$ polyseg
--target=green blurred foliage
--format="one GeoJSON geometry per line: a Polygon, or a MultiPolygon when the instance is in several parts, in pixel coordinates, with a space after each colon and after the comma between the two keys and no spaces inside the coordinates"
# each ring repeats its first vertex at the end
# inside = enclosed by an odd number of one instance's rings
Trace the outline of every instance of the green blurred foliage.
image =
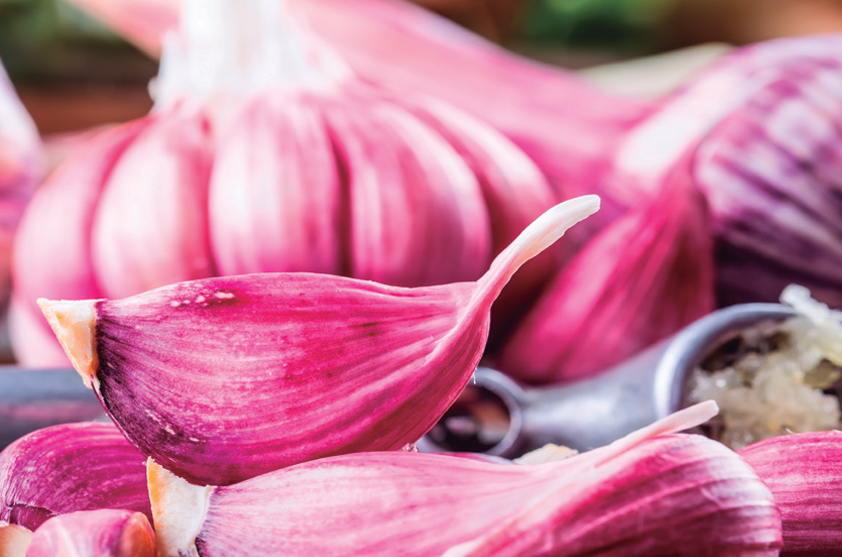
{"type": "Polygon", "coordinates": [[[99,70],[117,70],[114,79],[126,78],[126,71],[120,72],[120,59],[135,53],[134,49],[105,27],[76,8],[60,0],[0,0],[0,58],[12,77],[30,81],[64,79],[75,79],[88,80],[102,74],[99,70]]]}
{"type": "Polygon", "coordinates": [[[527,5],[521,25],[521,39],[531,43],[570,49],[594,49],[615,51],[630,55],[647,53],[661,49],[663,23],[673,0],[531,0],[527,5]]]}

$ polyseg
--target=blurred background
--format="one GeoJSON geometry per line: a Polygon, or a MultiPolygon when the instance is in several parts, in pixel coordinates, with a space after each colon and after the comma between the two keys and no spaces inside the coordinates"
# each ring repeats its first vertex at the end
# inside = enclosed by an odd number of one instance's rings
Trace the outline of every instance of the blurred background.
{"type": "MultiPolygon", "coordinates": [[[[416,4],[442,15],[475,32],[506,47],[542,61],[577,69],[676,51],[682,55],[672,64],[658,57],[657,71],[670,72],[692,67],[720,51],[716,48],[687,48],[699,45],[741,45],[777,37],[842,30],[842,0],[416,0],[416,4]]],[[[49,134],[79,130],[105,123],[124,121],[147,113],[151,105],[146,86],[157,70],[157,63],[77,8],[61,0],[0,0],[0,55],[25,104],[42,133],[49,134]]],[[[635,83],[625,83],[634,90],[635,83]]]]}

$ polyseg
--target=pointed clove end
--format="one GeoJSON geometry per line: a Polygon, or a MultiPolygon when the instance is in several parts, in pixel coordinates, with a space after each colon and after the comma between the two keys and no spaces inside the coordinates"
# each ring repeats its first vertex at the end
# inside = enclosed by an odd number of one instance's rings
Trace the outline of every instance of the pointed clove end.
{"type": "Polygon", "coordinates": [[[9,524],[4,525],[0,525],[0,555],[12,557],[24,557],[30,544],[32,537],[32,532],[27,529],[17,525],[9,524]]]}
{"type": "Polygon", "coordinates": [[[87,387],[92,388],[98,366],[98,360],[95,348],[95,334],[96,312],[94,300],[72,301],[55,301],[39,298],[37,302],[56,336],[70,360],[74,368],[78,371],[87,387]]]}
{"type": "Polygon", "coordinates": [[[210,486],[203,487],[191,484],[160,466],[151,458],[147,458],[147,482],[156,534],[159,556],[166,557],[170,556],[177,557],[181,555],[197,555],[195,541],[200,532],[206,516],[210,495],[214,488],[210,486]]]}

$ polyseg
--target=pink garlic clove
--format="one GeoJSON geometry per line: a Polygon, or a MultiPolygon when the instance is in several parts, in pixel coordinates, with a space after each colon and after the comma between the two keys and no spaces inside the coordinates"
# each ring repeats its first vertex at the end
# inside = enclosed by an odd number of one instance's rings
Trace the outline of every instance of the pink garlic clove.
{"type": "Polygon", "coordinates": [[[839,461],[842,456],[842,431],[825,431],[821,432],[786,435],[764,440],[741,449],[738,453],[755,471],[773,493],[777,505],[782,513],[784,546],[782,555],[791,556],[825,556],[838,555],[842,546],[842,468],[839,461]]]}
{"type": "Polygon", "coordinates": [[[147,116],[149,124],[124,151],[116,163],[100,196],[92,226],[91,237],[93,269],[106,296],[117,297],[127,296],[170,283],[212,276],[214,271],[210,248],[207,208],[212,146],[209,121],[203,112],[189,107],[178,106],[147,116]]]}
{"type": "Polygon", "coordinates": [[[528,466],[515,466],[478,459],[407,452],[355,453],[304,463],[229,486],[193,486],[149,460],[148,479],[161,556],[194,555],[201,557],[252,555],[394,556],[473,555],[563,556],[594,555],[777,555],[781,545],[780,516],[766,487],[737,455],[720,444],[698,435],[663,435],[708,419],[716,405],[700,405],[601,449],[559,461],[528,466]]]}
{"type": "Polygon", "coordinates": [[[689,180],[669,180],[654,198],[631,209],[590,241],[563,270],[515,330],[502,352],[498,367],[521,380],[533,383],[576,380],[601,372],[714,310],[714,278],[712,245],[706,202],[689,180]]]}
{"type": "Polygon", "coordinates": [[[34,533],[26,553],[26,557],[81,557],[85,556],[108,557],[156,557],[155,535],[145,514],[126,510],[108,509],[87,511],[78,511],[53,517],[40,526],[34,533]]]}
{"type": "MultiPolygon", "coordinates": [[[[13,265],[15,297],[18,301],[20,321],[31,324],[28,330],[49,329],[35,303],[37,297],[64,298],[95,298],[103,295],[93,268],[90,232],[101,191],[110,177],[116,162],[138,135],[148,128],[150,122],[145,119],[132,122],[104,132],[85,143],[75,155],[53,173],[38,190],[26,210],[16,236],[13,265]],[[45,237],[61,240],[45,241],[45,237]]],[[[13,348],[19,361],[32,367],[68,365],[63,354],[57,359],[55,350],[42,351],[38,348],[40,333],[33,341],[29,335],[13,330],[13,348]]],[[[50,339],[56,348],[60,350],[54,339],[50,339]]]]}
{"type": "Polygon", "coordinates": [[[479,281],[410,289],[335,276],[304,273],[253,274],[179,283],[119,301],[39,302],[82,378],[91,382],[109,414],[140,450],[175,472],[197,483],[229,484],[296,463],[335,454],[365,450],[395,450],[420,438],[444,413],[468,381],[484,349],[492,302],[517,268],[555,242],[569,227],[598,210],[598,197],[588,196],[562,203],[541,216],[495,259],[490,269],[479,281]]]}
{"type": "Polygon", "coordinates": [[[5,522],[33,530],[50,517],[68,512],[117,507],[141,512],[151,517],[150,504],[146,489],[143,457],[125,439],[113,424],[92,422],[57,425],[39,430],[19,439],[0,452],[0,523],[5,522]]]}
{"type": "Polygon", "coordinates": [[[347,87],[343,98],[323,98],[323,108],[329,131],[347,180],[350,276],[400,286],[422,286],[478,279],[491,259],[490,228],[488,213],[476,178],[454,149],[428,127],[399,106],[381,100],[376,92],[364,87],[347,87]]]}
{"type": "Polygon", "coordinates": [[[232,124],[221,137],[215,156],[210,189],[210,218],[213,249],[219,272],[226,275],[259,272],[306,271],[341,274],[343,232],[341,228],[343,192],[334,152],[319,107],[308,101],[306,94],[271,89],[251,98],[232,120],[232,124]]]}

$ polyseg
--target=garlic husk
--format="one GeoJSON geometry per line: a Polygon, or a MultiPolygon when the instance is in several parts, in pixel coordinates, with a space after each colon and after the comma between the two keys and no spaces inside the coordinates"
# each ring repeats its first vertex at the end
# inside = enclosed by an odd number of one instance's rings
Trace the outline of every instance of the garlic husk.
{"type": "Polygon", "coordinates": [[[145,483],[144,459],[112,423],[82,422],[48,427],[22,437],[0,452],[0,522],[6,522],[34,530],[50,517],[79,510],[91,510],[107,508],[121,508],[141,512],[151,518],[150,505],[145,483]]]}
{"type": "Polygon", "coordinates": [[[438,555],[493,554],[482,550],[488,541],[499,543],[499,555],[701,555],[777,555],[780,548],[780,517],[767,488],[738,456],[720,445],[700,436],[668,434],[709,418],[716,405],[704,404],[644,429],[616,443],[593,452],[543,464],[516,466],[479,459],[399,451],[350,454],[314,461],[262,475],[231,486],[193,486],[150,461],[148,467],[149,486],[162,555],[234,556],[241,555],[438,555]]]}
{"type": "Polygon", "coordinates": [[[522,321],[517,324],[511,337],[504,346],[497,366],[513,376],[528,383],[547,383],[580,379],[598,374],[714,310],[714,270],[709,218],[704,198],[688,180],[668,179],[666,184],[647,202],[637,204],[593,238],[562,270],[522,321]]]}
{"type": "Polygon", "coordinates": [[[772,492],[782,515],[784,545],[782,554],[789,556],[824,556],[837,555],[842,544],[842,531],[839,526],[842,521],[842,469],[839,464],[842,453],[842,431],[826,431],[821,432],[793,434],[767,439],[741,449],[738,453],[751,466],[772,492]]]}
{"type": "Polygon", "coordinates": [[[215,275],[211,252],[208,225],[207,201],[212,151],[210,124],[203,111],[187,106],[178,106],[148,116],[148,127],[137,136],[115,164],[97,202],[96,212],[91,227],[91,245],[93,269],[104,295],[111,297],[124,297],[166,284],[215,275]]]}
{"type": "Polygon", "coordinates": [[[156,557],[155,535],[145,514],[132,511],[116,509],[98,509],[100,510],[78,511],[52,517],[45,522],[34,532],[25,557],[65,557],[85,556],[108,557],[156,557]]]}
{"type": "Polygon", "coordinates": [[[435,424],[469,380],[485,347],[491,304],[518,267],[554,243],[572,225],[598,210],[598,197],[587,196],[559,204],[536,220],[492,263],[491,268],[479,281],[410,289],[335,276],[306,273],[276,273],[241,275],[180,283],[121,300],[68,302],[38,300],[79,373],[95,388],[107,412],[132,442],[162,465],[196,483],[229,484],[296,463],[325,456],[361,450],[395,450],[418,439],[435,424]]]}

